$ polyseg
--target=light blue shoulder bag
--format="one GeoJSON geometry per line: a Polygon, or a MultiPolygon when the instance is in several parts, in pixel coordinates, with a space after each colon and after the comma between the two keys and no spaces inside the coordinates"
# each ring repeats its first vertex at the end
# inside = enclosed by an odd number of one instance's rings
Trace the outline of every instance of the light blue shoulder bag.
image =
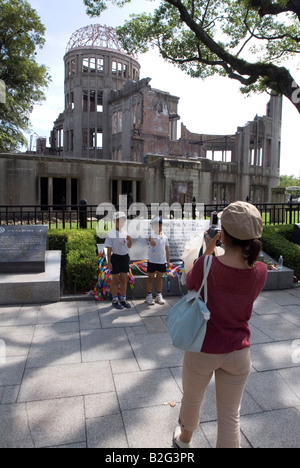
{"type": "Polygon", "coordinates": [[[178,302],[170,311],[167,318],[167,323],[174,346],[186,351],[197,352],[201,352],[207,329],[207,322],[210,318],[210,313],[207,308],[208,295],[207,288],[207,281],[213,258],[212,256],[204,256],[204,275],[202,284],[198,292],[194,291],[191,291],[178,302]],[[200,296],[200,295],[204,287],[204,302],[200,296]]]}

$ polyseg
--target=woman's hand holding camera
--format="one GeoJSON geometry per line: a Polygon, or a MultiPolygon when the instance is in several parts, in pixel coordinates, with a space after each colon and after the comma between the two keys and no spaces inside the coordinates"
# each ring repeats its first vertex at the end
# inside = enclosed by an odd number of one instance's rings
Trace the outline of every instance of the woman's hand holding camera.
{"type": "Polygon", "coordinates": [[[217,243],[221,238],[221,233],[217,233],[217,235],[213,238],[209,237],[208,230],[205,234],[205,241],[206,249],[204,253],[204,255],[212,255],[217,245],[217,243]]]}

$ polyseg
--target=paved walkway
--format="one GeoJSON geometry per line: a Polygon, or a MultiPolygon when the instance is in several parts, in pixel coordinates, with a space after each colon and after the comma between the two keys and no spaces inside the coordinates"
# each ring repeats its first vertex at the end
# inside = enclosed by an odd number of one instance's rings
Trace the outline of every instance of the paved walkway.
{"type": "MultiPolygon", "coordinates": [[[[20,307],[0,307],[0,360],[5,362],[0,363],[0,447],[44,447],[171,448],[172,434],[177,421],[181,398],[181,375],[182,353],[172,347],[165,323],[165,318],[169,308],[177,299],[171,297],[166,305],[149,307],[143,301],[135,300],[131,311],[118,312],[111,309],[110,304],[91,301],[20,307]],[[2,356],[5,347],[6,359],[2,356]]],[[[300,447],[300,289],[278,292],[264,292],[256,302],[251,322],[253,371],[248,382],[243,402],[241,423],[243,447],[300,447]]],[[[194,447],[210,448],[215,446],[217,427],[214,388],[213,381],[208,389],[202,411],[202,423],[194,438],[194,447]]]]}

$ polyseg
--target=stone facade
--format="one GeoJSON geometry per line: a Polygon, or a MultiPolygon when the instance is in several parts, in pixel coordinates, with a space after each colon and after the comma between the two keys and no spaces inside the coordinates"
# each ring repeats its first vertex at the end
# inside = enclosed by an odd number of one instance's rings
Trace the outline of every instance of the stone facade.
{"type": "Polygon", "coordinates": [[[65,108],[56,121],[50,138],[51,148],[36,154],[0,155],[0,205],[33,204],[75,204],[83,197],[91,204],[106,202],[118,203],[119,195],[126,194],[130,201],[149,203],[175,202],[190,203],[194,196],[199,203],[229,203],[237,199],[249,199],[255,203],[270,202],[272,188],[277,187],[279,177],[282,104],[282,97],[271,96],[265,116],[256,118],[230,135],[209,135],[192,133],[181,123],[181,136],[178,135],[178,108],[179,98],[168,93],[152,88],[150,78],[140,80],[140,66],[136,59],[110,43],[95,45],[95,41],[91,43],[72,43],[65,54],[65,108]]]}

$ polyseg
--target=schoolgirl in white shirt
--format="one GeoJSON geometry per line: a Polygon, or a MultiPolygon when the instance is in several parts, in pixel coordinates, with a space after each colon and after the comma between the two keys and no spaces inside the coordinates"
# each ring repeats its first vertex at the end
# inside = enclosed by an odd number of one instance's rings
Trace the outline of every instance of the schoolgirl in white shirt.
{"type": "Polygon", "coordinates": [[[131,305],[126,301],[127,287],[127,277],[129,270],[130,259],[129,250],[132,245],[132,239],[124,228],[125,223],[127,218],[125,213],[121,212],[117,212],[114,216],[114,220],[116,225],[115,229],[110,232],[107,237],[105,242],[105,246],[108,250],[108,268],[112,275],[112,283],[111,290],[113,298],[113,302],[112,303],[113,307],[120,310],[124,308],[131,309],[131,305]],[[121,296],[119,301],[118,295],[119,283],[120,283],[121,296]]]}
{"type": "Polygon", "coordinates": [[[161,218],[158,217],[152,220],[151,225],[152,231],[149,240],[150,245],[149,246],[148,265],[147,272],[148,270],[147,293],[146,302],[150,305],[154,305],[152,289],[155,276],[156,274],[156,284],[157,294],[155,302],[162,305],[165,304],[162,295],[162,279],[163,275],[170,267],[170,263],[169,242],[167,236],[162,232],[163,222],[161,218]]]}

